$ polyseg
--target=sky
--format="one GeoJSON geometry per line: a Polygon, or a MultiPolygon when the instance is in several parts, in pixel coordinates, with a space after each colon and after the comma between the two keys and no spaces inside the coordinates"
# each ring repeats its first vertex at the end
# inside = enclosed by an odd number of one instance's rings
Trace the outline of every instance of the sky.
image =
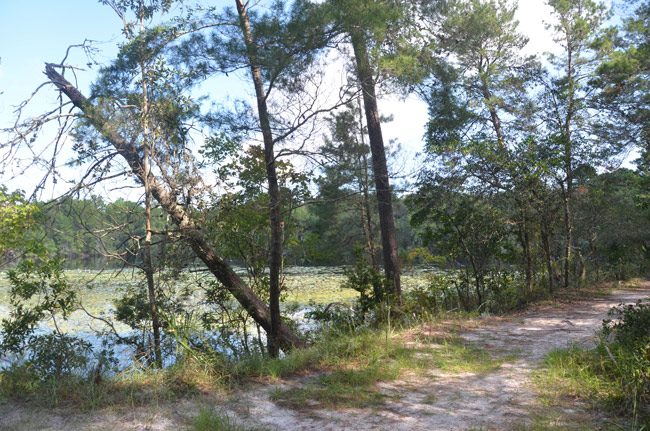
{"type": "MultiPolygon", "coordinates": [[[[121,40],[121,22],[111,9],[94,0],[0,0],[0,129],[10,126],[15,120],[14,108],[29,96],[45,79],[43,72],[45,62],[59,63],[64,56],[68,46],[81,43],[86,39],[97,41],[95,46],[101,50],[94,57],[101,64],[108,64],[117,51],[116,44],[121,40]]],[[[404,150],[403,158],[413,160],[422,148],[422,138],[427,118],[427,106],[413,95],[404,101],[396,96],[390,96],[378,101],[382,115],[392,115],[393,121],[383,126],[386,140],[395,139],[401,143],[404,150]]],[[[544,26],[544,21],[550,20],[549,9],[542,0],[520,0],[517,18],[520,22],[520,30],[531,39],[527,49],[531,53],[540,53],[557,49],[544,26]]],[[[88,68],[86,59],[80,50],[74,50],[67,62],[86,70],[78,72],[78,87],[86,94],[98,67],[88,68]]],[[[36,176],[31,173],[13,178],[20,169],[12,169],[13,173],[5,172],[2,180],[9,189],[23,189],[29,193],[35,184],[36,176]]],[[[56,93],[47,87],[32,103],[32,114],[55,103],[56,93]]],[[[48,198],[54,197],[58,191],[52,189],[48,198]]]]}

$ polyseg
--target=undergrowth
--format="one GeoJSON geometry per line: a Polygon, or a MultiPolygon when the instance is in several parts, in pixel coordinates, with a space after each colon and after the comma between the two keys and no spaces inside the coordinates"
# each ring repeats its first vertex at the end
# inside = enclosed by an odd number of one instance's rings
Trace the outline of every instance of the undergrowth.
{"type": "Polygon", "coordinates": [[[19,365],[3,370],[0,374],[0,399],[10,399],[32,403],[45,407],[61,407],[72,406],[80,410],[88,410],[108,406],[140,406],[158,402],[171,401],[187,396],[224,391],[226,378],[223,367],[188,359],[164,370],[145,369],[132,367],[100,381],[94,379],[90,376],[68,375],[57,378],[41,379],[26,366],[19,365]]]}
{"type": "Polygon", "coordinates": [[[567,400],[576,398],[589,403],[593,408],[606,410],[630,419],[630,428],[636,430],[650,430],[650,303],[639,302],[635,305],[621,305],[612,309],[609,314],[613,318],[604,320],[598,346],[594,349],[585,349],[576,347],[552,352],[546,357],[543,369],[538,372],[535,379],[544,399],[551,405],[561,405],[567,400]]]}
{"type": "MultiPolygon", "coordinates": [[[[442,337],[425,333],[421,326],[428,323],[435,326],[442,317],[460,316],[462,312],[441,315],[426,312],[426,302],[420,304],[419,311],[411,307],[408,312],[390,314],[392,308],[379,305],[374,324],[368,324],[367,318],[354,326],[348,325],[349,319],[342,319],[343,325],[324,325],[310,347],[293,350],[279,359],[253,354],[233,360],[217,355],[206,357],[199,354],[187,357],[171,367],[161,370],[132,367],[108,377],[88,375],[68,375],[54,379],[44,379],[27,366],[15,365],[0,372],[0,400],[10,398],[50,407],[70,405],[86,410],[113,405],[145,405],[152,402],[171,401],[183,397],[224,392],[241,383],[252,380],[259,382],[275,381],[291,376],[306,376],[304,387],[277,391],[272,396],[277,402],[297,407],[312,404],[328,406],[356,406],[381,404],[387,396],[379,388],[379,383],[395,380],[410,374],[418,375],[434,369],[450,372],[486,373],[497,369],[502,362],[511,358],[493,358],[486,352],[470,345],[459,337],[452,334],[442,337]]],[[[565,365],[554,366],[552,361],[563,365],[569,356],[584,374],[584,364],[592,353],[557,353],[557,359],[550,357],[548,363],[551,368],[567,368],[565,365]]],[[[608,393],[616,390],[604,384],[595,393],[608,393]]],[[[548,378],[568,380],[561,375],[550,373],[548,378]]],[[[545,386],[552,387],[556,384],[549,381],[545,386]]]]}

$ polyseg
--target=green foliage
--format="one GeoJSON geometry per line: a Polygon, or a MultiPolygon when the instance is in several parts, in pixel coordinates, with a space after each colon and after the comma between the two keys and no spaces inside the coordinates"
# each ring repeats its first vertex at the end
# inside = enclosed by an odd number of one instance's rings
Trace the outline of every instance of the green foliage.
{"type": "Polygon", "coordinates": [[[603,321],[603,335],[606,337],[613,337],[614,341],[631,349],[642,347],[646,343],[650,342],[650,302],[639,301],[634,305],[620,305],[611,309],[607,314],[613,318],[603,321]]]}
{"type": "Polygon", "coordinates": [[[51,258],[46,254],[40,257],[34,256],[25,258],[16,268],[9,271],[8,276],[11,285],[10,298],[11,311],[8,319],[2,319],[2,341],[0,349],[17,353],[22,351],[41,322],[45,319],[53,319],[54,323],[59,316],[64,319],[77,307],[77,298],[76,291],[68,284],[62,269],[62,260],[55,258],[51,258]]]}
{"type": "Polygon", "coordinates": [[[365,318],[370,311],[376,311],[385,302],[390,301],[389,295],[390,289],[387,289],[386,280],[379,271],[369,265],[360,253],[358,254],[355,266],[345,271],[346,280],[341,287],[351,289],[359,292],[359,298],[356,303],[355,308],[357,315],[357,319],[361,322],[365,321],[365,318]]]}
{"type": "Polygon", "coordinates": [[[361,107],[350,101],[344,109],[327,119],[329,133],[321,149],[324,159],[321,174],[317,180],[319,200],[308,208],[312,216],[306,228],[312,239],[307,250],[308,262],[318,264],[336,264],[352,262],[356,259],[355,252],[357,247],[362,247],[365,254],[372,261],[377,250],[370,250],[374,238],[379,238],[375,210],[374,183],[366,132],[362,119],[363,113],[361,107]]]}
{"type": "MultiPolygon", "coordinates": [[[[219,160],[214,160],[215,172],[222,181],[221,185],[225,191],[216,201],[214,208],[210,211],[206,226],[210,237],[217,238],[220,250],[224,255],[236,260],[245,266],[254,288],[264,293],[265,280],[264,269],[268,264],[268,252],[270,237],[270,226],[268,220],[268,195],[265,190],[266,178],[266,168],[263,151],[260,146],[252,146],[239,153],[229,141],[213,141],[205,150],[208,157],[225,157],[224,163],[219,164],[219,160]]],[[[282,207],[286,209],[284,229],[285,244],[293,244],[298,242],[299,226],[293,217],[295,208],[309,196],[308,176],[298,171],[290,162],[277,160],[276,165],[282,207]]]]}
{"type": "Polygon", "coordinates": [[[143,328],[148,325],[151,317],[150,316],[147,294],[143,289],[137,289],[130,292],[126,292],[123,296],[114,302],[115,310],[115,318],[133,328],[143,328]]]}
{"type": "Polygon", "coordinates": [[[506,213],[499,207],[497,199],[487,199],[467,193],[455,192],[450,188],[452,184],[438,186],[427,184],[422,186],[418,193],[410,197],[408,201],[412,211],[411,223],[421,228],[423,240],[441,256],[445,259],[446,268],[452,270],[460,269],[453,279],[464,309],[482,307],[487,299],[487,284],[490,272],[500,272],[502,264],[510,259],[509,252],[513,248],[512,237],[508,235],[506,213]],[[470,300],[470,296],[476,298],[477,304],[470,300]],[[468,292],[471,285],[474,293],[468,292]]]}
{"type": "Polygon", "coordinates": [[[576,232],[581,255],[586,257],[586,263],[594,273],[592,279],[612,279],[623,280],[648,272],[648,257],[647,244],[650,237],[650,220],[647,209],[641,201],[646,189],[644,175],[625,169],[619,169],[612,172],[584,177],[580,182],[580,192],[576,198],[576,232]]]}
{"type": "Polygon", "coordinates": [[[609,359],[607,368],[611,377],[617,381],[624,396],[621,404],[624,410],[632,414],[635,420],[642,420],[650,424],[650,364],[650,303],[640,301],[633,305],[620,305],[610,310],[609,314],[614,320],[608,319],[603,322],[603,337],[599,346],[599,352],[601,357],[609,359]]]}
{"type": "Polygon", "coordinates": [[[87,368],[91,351],[91,345],[87,342],[77,337],[71,336],[64,334],[53,333],[33,336],[29,339],[28,346],[28,356],[26,365],[40,380],[57,379],[77,373],[81,375],[89,370],[87,368]]]}
{"type": "Polygon", "coordinates": [[[641,301],[633,305],[621,305],[610,310],[609,315],[613,318],[604,320],[600,341],[596,349],[590,350],[575,348],[553,352],[545,358],[545,369],[536,375],[536,379],[544,395],[553,403],[562,403],[562,396],[578,397],[592,402],[595,408],[605,407],[623,415],[631,420],[632,429],[643,429],[650,425],[650,340],[650,304],[641,301]]]}
{"type": "Polygon", "coordinates": [[[17,355],[13,371],[8,371],[9,374],[18,373],[28,374],[41,381],[56,380],[73,374],[86,372],[91,350],[90,344],[77,337],[62,333],[57,326],[57,319],[66,319],[78,306],[77,292],[68,282],[62,269],[62,260],[55,258],[50,258],[46,252],[41,250],[41,255],[28,255],[13,269],[8,272],[8,278],[11,285],[10,298],[11,311],[8,319],[2,319],[0,351],[17,355]],[[38,327],[50,319],[56,328],[56,332],[41,334],[38,327]]]}
{"type": "Polygon", "coordinates": [[[475,311],[493,313],[503,313],[521,308],[524,303],[530,299],[521,293],[522,279],[516,274],[505,271],[490,271],[485,274],[482,280],[483,288],[480,302],[476,292],[475,281],[468,277],[466,272],[461,271],[446,273],[436,273],[428,276],[429,282],[426,286],[418,286],[407,291],[404,298],[404,312],[407,316],[415,321],[425,320],[431,316],[449,311],[462,311],[471,312],[475,311]]]}
{"type": "Polygon", "coordinates": [[[4,257],[6,252],[23,248],[28,240],[28,235],[29,231],[35,229],[39,220],[40,211],[37,205],[27,202],[21,192],[8,192],[6,186],[0,185],[0,258],[4,257]]]}
{"type": "Polygon", "coordinates": [[[370,61],[375,73],[382,76],[381,82],[397,82],[402,85],[412,85],[422,80],[426,73],[429,58],[416,23],[418,17],[417,2],[375,0],[371,1],[341,0],[330,0],[323,5],[327,16],[331,21],[334,28],[337,32],[344,32],[353,37],[360,37],[370,56],[370,61]]]}

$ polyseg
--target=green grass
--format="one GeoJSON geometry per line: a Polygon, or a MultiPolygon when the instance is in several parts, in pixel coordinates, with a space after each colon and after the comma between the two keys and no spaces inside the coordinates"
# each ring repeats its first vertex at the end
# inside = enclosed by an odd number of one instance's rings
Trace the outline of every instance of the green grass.
{"type": "MultiPolygon", "coordinates": [[[[576,347],[554,351],[548,354],[541,368],[533,375],[533,380],[540,395],[542,402],[549,411],[553,411],[577,400],[581,401],[592,411],[604,413],[610,418],[610,422],[599,429],[650,429],[650,418],[641,418],[635,427],[632,418],[628,417],[622,407],[628,395],[619,378],[610,369],[611,363],[596,350],[589,350],[576,347]]],[[[579,423],[574,423],[572,427],[567,429],[592,429],[590,428],[581,428],[579,423]]]]}
{"type": "Polygon", "coordinates": [[[578,398],[590,402],[594,407],[603,406],[611,408],[619,403],[623,396],[621,388],[616,381],[609,379],[602,371],[604,365],[596,351],[573,347],[568,349],[554,351],[548,354],[544,361],[543,368],[534,374],[534,379],[541,392],[544,401],[551,405],[561,404],[564,399],[578,398]]]}
{"type": "Polygon", "coordinates": [[[225,375],[223,367],[188,360],[163,370],[130,368],[98,383],[84,377],[71,375],[45,381],[41,381],[25,367],[17,366],[0,373],[0,403],[4,399],[10,399],[48,408],[73,406],[77,410],[88,411],[105,407],[134,407],[173,401],[186,397],[223,393],[228,389],[228,379],[225,375]]]}
{"type": "Polygon", "coordinates": [[[504,359],[495,359],[481,349],[467,345],[461,338],[453,337],[442,340],[430,340],[428,344],[418,343],[417,347],[404,342],[403,334],[397,333],[386,336],[386,332],[366,330],[353,335],[331,336],[310,349],[311,353],[305,357],[305,351],[296,352],[298,357],[294,358],[293,353],[265,368],[258,368],[257,375],[282,376],[284,370],[299,371],[300,364],[307,369],[320,371],[317,376],[308,378],[301,386],[287,389],[278,389],[272,395],[273,400],[283,405],[293,408],[303,408],[316,405],[323,407],[368,407],[380,405],[390,396],[380,390],[378,383],[396,380],[408,374],[423,374],[433,369],[454,373],[469,372],[478,374],[491,372],[499,368],[504,359]],[[283,369],[278,364],[286,364],[283,369]]]}
{"type": "MultiPolygon", "coordinates": [[[[39,382],[25,370],[20,368],[0,374],[0,398],[11,398],[46,407],[62,407],[71,406],[86,411],[104,407],[142,406],[151,404],[170,402],[183,397],[191,397],[228,391],[233,385],[250,380],[268,382],[291,376],[306,376],[297,387],[272,392],[272,399],[282,405],[298,409],[312,406],[329,407],[370,407],[382,405],[391,395],[381,391],[378,383],[393,381],[408,375],[423,375],[433,369],[454,373],[459,372],[487,373],[497,369],[504,360],[491,358],[486,352],[467,344],[459,337],[438,338],[420,335],[415,343],[402,332],[389,333],[385,330],[362,330],[353,334],[331,333],[309,348],[294,351],[279,359],[251,357],[241,361],[218,363],[202,363],[189,361],[164,370],[147,370],[133,369],[122,372],[97,384],[79,377],[64,378],[54,382],[39,382]]],[[[208,424],[222,417],[207,413],[200,416],[202,423],[208,424]]],[[[208,429],[242,429],[225,427],[208,429]]]]}
{"type": "Polygon", "coordinates": [[[237,421],[229,416],[224,414],[220,414],[212,410],[205,408],[200,410],[199,414],[193,423],[192,430],[195,431],[244,431],[263,430],[260,428],[251,428],[245,427],[237,423],[237,421]]]}
{"type": "MultiPolygon", "coordinates": [[[[376,383],[381,380],[386,380],[387,376],[393,374],[374,366],[357,371],[353,370],[345,371],[336,371],[317,378],[304,386],[283,390],[279,389],[271,393],[271,399],[281,405],[295,409],[301,409],[313,407],[328,407],[337,408],[341,407],[356,408],[378,406],[382,405],[387,396],[378,390],[376,383]]],[[[395,374],[390,377],[397,377],[395,374]]]]}

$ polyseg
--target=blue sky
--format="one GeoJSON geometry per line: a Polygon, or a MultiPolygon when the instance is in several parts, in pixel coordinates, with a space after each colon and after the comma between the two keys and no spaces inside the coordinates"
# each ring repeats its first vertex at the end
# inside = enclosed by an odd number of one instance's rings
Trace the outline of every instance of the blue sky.
{"type": "MultiPolygon", "coordinates": [[[[39,84],[45,81],[43,73],[44,62],[58,62],[64,57],[67,46],[81,43],[86,39],[96,40],[101,51],[95,59],[104,65],[110,62],[117,50],[115,45],[121,41],[121,22],[111,9],[94,0],[0,0],[0,102],[0,128],[8,127],[14,120],[14,107],[30,95],[39,84]]],[[[379,103],[383,115],[393,115],[394,121],[384,126],[384,134],[387,139],[398,139],[406,150],[405,158],[412,161],[416,152],[422,149],[422,137],[427,117],[427,110],[425,104],[413,97],[405,101],[395,97],[388,97],[379,103]]],[[[529,52],[539,53],[553,49],[553,44],[542,22],[550,17],[544,0],[520,0],[520,8],[517,16],[521,23],[520,30],[530,38],[529,52]]],[[[231,76],[227,85],[210,86],[210,94],[225,97],[229,91],[231,97],[246,95],[247,82],[235,82],[231,76]]],[[[40,112],[56,103],[56,93],[48,86],[32,104],[32,113],[40,112]]],[[[95,75],[95,69],[79,73],[78,87],[87,94],[88,87],[95,75]]],[[[75,50],[66,63],[85,68],[87,60],[80,50],[75,50]]],[[[10,188],[30,189],[30,177],[11,180],[10,188]]],[[[235,2],[220,0],[205,3],[212,4],[229,4],[235,2]]]]}
{"type": "MultiPolygon", "coordinates": [[[[115,51],[115,42],[120,39],[120,21],[110,9],[93,0],[1,0],[0,5],[0,56],[0,93],[0,124],[4,126],[13,119],[13,107],[32,93],[37,85],[44,81],[43,70],[44,62],[59,62],[65,54],[66,49],[69,45],[81,43],[86,38],[104,42],[101,46],[106,52],[98,58],[107,61],[115,51]]],[[[74,55],[72,62],[84,67],[84,56],[74,55]]],[[[80,82],[85,87],[89,80],[80,82]]]]}

